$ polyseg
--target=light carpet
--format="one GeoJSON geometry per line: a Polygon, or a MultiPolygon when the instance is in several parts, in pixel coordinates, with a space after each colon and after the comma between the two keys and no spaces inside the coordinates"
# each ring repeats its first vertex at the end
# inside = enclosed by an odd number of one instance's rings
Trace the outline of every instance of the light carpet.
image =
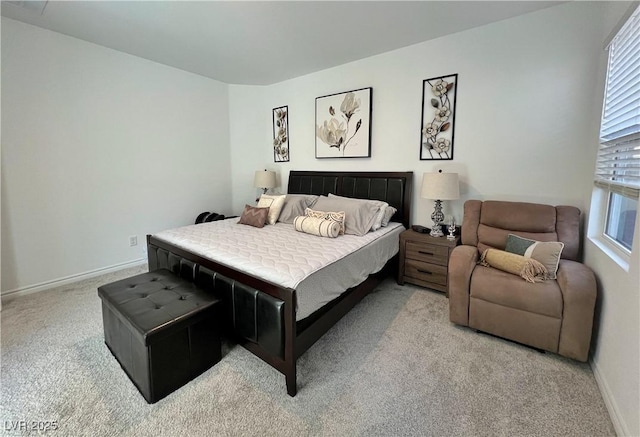
{"type": "Polygon", "coordinates": [[[141,266],[5,302],[1,314],[1,399],[2,433],[6,435],[37,434],[10,429],[20,422],[29,427],[48,421],[57,423],[58,430],[48,435],[81,436],[274,435],[281,436],[597,436],[616,435],[589,365],[551,354],[543,354],[522,346],[456,326],[448,321],[448,301],[443,294],[385,280],[298,360],[298,396],[287,396],[284,376],[239,346],[225,344],[221,362],[179,390],[153,405],[147,404],[103,343],[101,308],[96,289],[100,285],[145,271],[141,266]]]}

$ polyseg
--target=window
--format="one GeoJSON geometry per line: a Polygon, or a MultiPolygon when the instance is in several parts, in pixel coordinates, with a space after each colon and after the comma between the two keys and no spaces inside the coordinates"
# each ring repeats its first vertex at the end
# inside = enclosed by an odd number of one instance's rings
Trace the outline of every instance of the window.
{"type": "Polygon", "coordinates": [[[619,247],[631,252],[640,191],[640,7],[638,7],[616,35],[609,46],[609,56],[600,137],[600,145],[598,153],[595,176],[595,185],[608,191],[608,199],[604,235],[619,247]]]}
{"type": "Polygon", "coordinates": [[[637,212],[637,200],[614,193],[610,193],[606,218],[605,231],[605,235],[630,252],[631,250],[637,212]]]}

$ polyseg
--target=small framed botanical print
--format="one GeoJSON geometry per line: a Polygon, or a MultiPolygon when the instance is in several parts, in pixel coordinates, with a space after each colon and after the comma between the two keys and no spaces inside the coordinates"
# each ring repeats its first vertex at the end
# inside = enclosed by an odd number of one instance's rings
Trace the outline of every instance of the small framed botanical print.
{"type": "Polygon", "coordinates": [[[423,87],[420,152],[420,160],[453,160],[456,95],[458,74],[453,74],[424,80],[423,87]]]}
{"type": "Polygon", "coordinates": [[[273,138],[274,162],[289,162],[289,140],[288,117],[288,106],[281,106],[272,110],[273,126],[273,138]]]}

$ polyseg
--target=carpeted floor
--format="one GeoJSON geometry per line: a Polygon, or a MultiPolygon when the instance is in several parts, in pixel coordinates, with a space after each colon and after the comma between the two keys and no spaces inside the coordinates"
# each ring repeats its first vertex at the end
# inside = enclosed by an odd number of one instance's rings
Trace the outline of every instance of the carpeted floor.
{"type": "Polygon", "coordinates": [[[390,278],[349,313],[298,361],[298,396],[288,397],[283,376],[241,347],[226,344],[222,361],[193,381],[154,405],[147,405],[103,343],[100,301],[95,290],[98,286],[145,270],[139,267],[4,302],[1,315],[2,433],[10,436],[29,433],[12,431],[12,426],[38,427],[38,422],[55,421],[59,430],[49,435],[80,436],[274,435],[377,436],[602,436],[616,435],[589,366],[551,354],[542,354],[525,347],[450,324],[446,297],[441,294],[410,286],[399,286],[390,278]]]}

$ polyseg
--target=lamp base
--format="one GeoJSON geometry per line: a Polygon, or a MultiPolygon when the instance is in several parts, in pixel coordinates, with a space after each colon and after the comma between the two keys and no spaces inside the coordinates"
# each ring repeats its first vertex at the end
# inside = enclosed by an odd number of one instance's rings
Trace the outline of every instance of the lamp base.
{"type": "Polygon", "coordinates": [[[430,236],[435,237],[443,237],[444,235],[440,227],[442,225],[438,224],[434,224],[430,232],[430,236]]]}
{"type": "MultiPolygon", "coordinates": [[[[268,190],[268,188],[262,188],[263,191],[262,194],[266,194],[268,190]]],[[[256,203],[259,202],[260,198],[260,195],[257,199],[256,197],[256,203]]]]}
{"type": "Polygon", "coordinates": [[[431,216],[433,223],[432,230],[431,228],[430,236],[435,237],[443,237],[444,235],[441,229],[441,224],[444,219],[444,215],[442,211],[442,204],[441,200],[435,200],[434,211],[431,216]]]}

